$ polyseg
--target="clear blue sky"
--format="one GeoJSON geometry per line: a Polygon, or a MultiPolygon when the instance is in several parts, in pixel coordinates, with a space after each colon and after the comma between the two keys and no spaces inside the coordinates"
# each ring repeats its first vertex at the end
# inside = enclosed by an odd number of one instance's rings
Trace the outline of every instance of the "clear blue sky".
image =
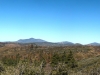
{"type": "Polygon", "coordinates": [[[19,39],[35,38],[39,38],[44,40],[52,42],[69,41],[75,43],[80,43],[85,44],[93,42],[99,42],[100,44],[100,0],[0,0],[0,41],[15,41],[19,39]]]}

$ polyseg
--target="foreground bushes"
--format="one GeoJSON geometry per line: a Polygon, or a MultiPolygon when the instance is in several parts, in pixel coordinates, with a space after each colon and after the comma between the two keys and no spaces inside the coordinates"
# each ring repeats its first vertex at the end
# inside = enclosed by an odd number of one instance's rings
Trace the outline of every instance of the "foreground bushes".
{"type": "Polygon", "coordinates": [[[74,59],[72,51],[70,51],[68,55],[64,52],[62,55],[60,55],[56,53],[52,56],[51,66],[52,64],[52,66],[56,66],[60,63],[62,63],[62,64],[67,66],[67,69],[69,67],[70,68],[74,68],[78,66],[75,59],[74,59]]]}
{"type": "MultiPolygon", "coordinates": [[[[2,58],[2,60],[0,60],[2,62],[1,64],[3,65],[0,65],[0,75],[99,75],[100,73],[100,56],[96,57],[93,57],[85,59],[79,61],[75,60],[74,55],[72,51],[66,52],[63,51],[62,53],[58,52],[51,53],[50,57],[51,59],[49,62],[45,60],[48,60],[48,58],[44,59],[45,58],[41,56],[43,56],[41,51],[39,56],[37,53],[37,57],[32,57],[31,59],[31,55],[25,58],[21,59],[20,56],[21,55],[11,56],[7,57],[7,56],[2,58]]],[[[45,53],[44,53],[45,55],[47,54],[45,53]]]]}
{"type": "Polygon", "coordinates": [[[4,65],[11,66],[16,66],[18,64],[19,60],[17,59],[5,57],[3,59],[2,57],[2,62],[4,65]]]}
{"type": "Polygon", "coordinates": [[[5,71],[5,68],[4,70],[3,66],[0,65],[0,72],[5,71]]]}

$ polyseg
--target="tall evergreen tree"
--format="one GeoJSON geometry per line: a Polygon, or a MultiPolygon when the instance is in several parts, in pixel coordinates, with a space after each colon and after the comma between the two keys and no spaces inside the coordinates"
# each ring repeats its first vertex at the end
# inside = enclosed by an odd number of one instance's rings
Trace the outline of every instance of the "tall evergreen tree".
{"type": "Polygon", "coordinates": [[[60,59],[58,54],[57,53],[53,53],[55,54],[52,56],[52,59],[51,64],[53,65],[57,65],[59,63],[59,59],[60,59]]]}
{"type": "Polygon", "coordinates": [[[73,56],[73,55],[72,51],[70,51],[67,57],[67,60],[65,62],[66,65],[67,63],[68,67],[73,68],[77,67],[77,64],[73,56]]]}

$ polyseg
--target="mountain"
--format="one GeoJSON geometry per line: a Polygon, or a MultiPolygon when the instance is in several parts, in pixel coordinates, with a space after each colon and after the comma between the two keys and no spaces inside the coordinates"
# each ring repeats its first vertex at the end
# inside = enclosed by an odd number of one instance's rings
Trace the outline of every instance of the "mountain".
{"type": "Polygon", "coordinates": [[[31,38],[27,39],[21,39],[15,42],[20,43],[34,43],[41,46],[69,46],[74,45],[74,43],[66,41],[62,42],[52,43],[54,42],[48,42],[44,40],[40,39],[31,38]]]}
{"type": "Polygon", "coordinates": [[[74,43],[66,41],[62,41],[64,42],[58,42],[58,44],[69,45],[74,45],[74,43]]]}
{"type": "Polygon", "coordinates": [[[100,46],[100,43],[94,42],[95,43],[91,43],[88,45],[99,46],[100,46]]]}
{"type": "MultiPolygon", "coordinates": [[[[56,42],[55,44],[54,42],[49,42],[41,39],[29,38],[29,39],[21,39],[17,41],[14,41],[14,42],[4,42],[4,43],[0,43],[0,47],[4,46],[5,44],[10,44],[9,46],[12,46],[13,43],[17,43],[21,45],[23,44],[33,43],[39,45],[39,46],[82,46],[83,44],[80,44],[80,43],[72,43],[72,42],[68,42],[68,41],[56,42]]],[[[100,43],[94,42],[89,44],[84,44],[89,46],[100,46],[100,43]]],[[[7,45],[8,46],[8,45],[7,45]]]]}
{"type": "Polygon", "coordinates": [[[56,43],[50,42],[36,42],[38,43],[34,43],[40,46],[73,46],[74,44],[75,43],[67,42],[60,42],[56,43]]]}
{"type": "MultiPolygon", "coordinates": [[[[54,42],[48,42],[44,40],[40,39],[31,38],[27,39],[21,39],[15,42],[20,43],[36,43],[37,45],[46,46],[74,46],[72,45],[78,46],[83,44],[78,43],[74,44],[74,43],[66,41],[53,43],[54,42]]],[[[100,43],[94,42],[86,45],[90,45],[95,46],[100,46],[100,43]]]]}
{"type": "Polygon", "coordinates": [[[82,46],[82,44],[78,43],[73,44],[76,46],[82,46]]]}
{"type": "Polygon", "coordinates": [[[15,42],[20,43],[29,43],[42,42],[47,42],[47,41],[40,39],[28,38],[30,39],[21,39],[15,42]]]}

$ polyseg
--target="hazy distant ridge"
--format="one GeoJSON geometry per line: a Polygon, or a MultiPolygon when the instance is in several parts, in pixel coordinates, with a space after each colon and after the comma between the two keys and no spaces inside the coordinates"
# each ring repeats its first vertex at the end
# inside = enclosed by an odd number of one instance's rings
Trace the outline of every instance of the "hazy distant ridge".
{"type": "Polygon", "coordinates": [[[28,38],[30,39],[21,39],[16,42],[21,43],[28,43],[41,42],[47,42],[47,41],[40,39],[28,38]]]}
{"type": "MultiPolygon", "coordinates": [[[[37,45],[46,46],[68,46],[79,45],[83,45],[79,43],[73,43],[68,41],[58,42],[55,43],[46,41],[41,39],[30,38],[28,39],[21,39],[15,42],[20,43],[36,43],[37,45]]],[[[100,43],[94,42],[93,43],[87,44],[86,45],[99,46],[100,46],[100,43]]]]}

